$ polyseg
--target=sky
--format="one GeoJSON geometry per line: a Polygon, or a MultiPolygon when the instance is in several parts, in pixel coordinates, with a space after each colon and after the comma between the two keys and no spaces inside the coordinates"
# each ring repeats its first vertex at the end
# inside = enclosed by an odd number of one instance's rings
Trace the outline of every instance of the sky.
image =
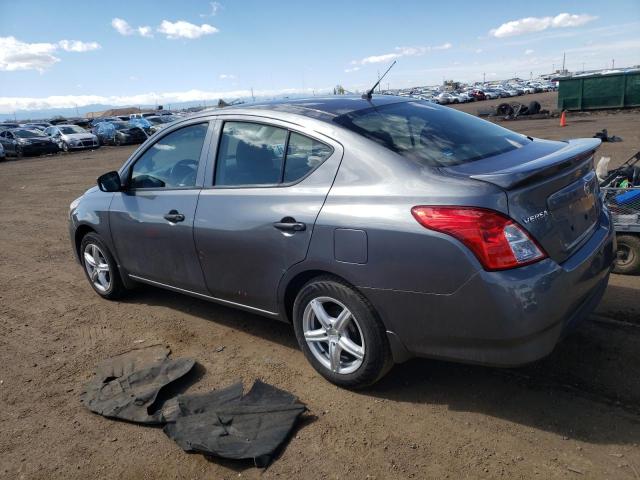
{"type": "Polygon", "coordinates": [[[445,79],[475,81],[534,76],[560,68],[564,51],[568,70],[594,69],[628,66],[640,64],[640,0],[529,1],[451,2],[401,1],[335,1],[313,2],[282,0],[181,0],[74,1],[0,0],[0,114],[19,110],[81,107],[93,104],[122,105],[160,104],[245,97],[253,90],[256,96],[310,95],[330,92],[337,83],[354,92],[371,86],[394,59],[398,62],[382,84],[391,88],[440,84],[445,79]]]}

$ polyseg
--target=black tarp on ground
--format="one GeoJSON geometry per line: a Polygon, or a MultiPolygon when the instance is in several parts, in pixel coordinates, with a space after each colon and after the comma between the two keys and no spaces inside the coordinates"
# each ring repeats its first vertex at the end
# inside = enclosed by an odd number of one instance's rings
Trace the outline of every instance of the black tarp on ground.
{"type": "Polygon", "coordinates": [[[164,432],[187,452],[196,452],[234,459],[253,459],[257,466],[266,466],[271,460],[276,450],[286,439],[292,430],[299,416],[305,411],[306,407],[291,394],[257,380],[248,393],[242,397],[242,383],[238,382],[224,389],[213,391],[205,394],[183,395],[177,397],[177,411],[169,412],[165,410],[165,416],[170,422],[164,428],[164,432]]]}
{"type": "Polygon", "coordinates": [[[195,366],[195,361],[190,359],[167,359],[170,352],[169,347],[158,345],[154,346],[131,350],[115,357],[109,358],[98,365],[95,376],[87,385],[81,395],[81,401],[90,410],[103,416],[147,424],[164,424],[163,411],[159,408],[153,408],[161,389],[187,374],[195,366]]]}
{"type": "Polygon", "coordinates": [[[242,381],[235,383],[225,388],[202,394],[180,395],[165,401],[159,400],[160,391],[173,382],[184,377],[195,365],[195,361],[190,359],[169,359],[170,349],[162,344],[129,351],[101,362],[96,369],[96,374],[81,393],[81,401],[90,410],[103,416],[147,424],[166,424],[163,431],[187,452],[195,452],[233,459],[252,459],[256,465],[262,467],[268,465],[279,447],[287,438],[299,417],[306,409],[293,395],[257,380],[244,397],[242,381]]]}

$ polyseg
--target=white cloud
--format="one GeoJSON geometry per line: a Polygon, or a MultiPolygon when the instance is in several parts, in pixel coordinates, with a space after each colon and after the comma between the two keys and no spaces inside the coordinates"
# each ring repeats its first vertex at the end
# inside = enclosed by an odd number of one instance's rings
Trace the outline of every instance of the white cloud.
{"type": "Polygon", "coordinates": [[[452,48],[452,44],[447,42],[441,45],[433,46],[405,47],[396,47],[394,52],[378,55],[369,56],[358,60],[354,60],[350,63],[353,65],[362,65],[387,62],[403,57],[412,56],[420,56],[435,50],[446,50],[452,48]]]}
{"type": "Polygon", "coordinates": [[[57,43],[31,43],[23,42],[11,36],[7,37],[0,37],[0,71],[35,70],[41,73],[48,68],[59,62],[61,59],[54,54],[60,50],[71,52],[84,52],[99,49],[100,45],[95,42],[84,42],[73,40],[62,40],[57,43]]]}
{"type": "Polygon", "coordinates": [[[483,49],[479,48],[475,50],[475,53],[478,54],[483,52],[483,49]]]}
{"type": "Polygon", "coordinates": [[[356,66],[351,68],[347,68],[343,71],[346,73],[350,73],[355,72],[361,69],[359,68],[361,67],[356,66]]]}
{"type": "Polygon", "coordinates": [[[232,74],[220,74],[219,77],[219,79],[236,79],[236,76],[232,74]]]}
{"type": "Polygon", "coordinates": [[[527,17],[507,22],[494,29],[490,30],[489,35],[497,38],[501,38],[542,31],[551,28],[555,28],[578,27],[597,19],[598,17],[586,14],[577,14],[561,13],[554,17],[550,16],[544,17],[527,17]]]}
{"type": "Polygon", "coordinates": [[[137,28],[137,32],[140,36],[148,38],[152,38],[153,37],[152,28],[149,26],[141,26],[137,28]]]}
{"type": "Polygon", "coordinates": [[[212,1],[214,2],[209,2],[210,8],[210,12],[207,14],[200,14],[200,18],[211,17],[216,16],[218,12],[224,8],[223,5],[216,1],[212,1]]]}
{"type": "Polygon", "coordinates": [[[119,18],[113,18],[111,22],[112,27],[120,34],[124,36],[128,36],[137,35],[148,38],[153,38],[153,30],[150,26],[146,26],[132,27],[126,20],[119,18]]]}
{"type": "Polygon", "coordinates": [[[128,22],[123,19],[119,18],[113,18],[111,22],[112,27],[120,34],[126,36],[133,35],[134,29],[130,26],[128,22]]]}
{"type": "Polygon", "coordinates": [[[213,34],[219,31],[217,28],[207,24],[197,25],[181,20],[174,22],[163,20],[157,31],[165,35],[169,39],[178,39],[182,38],[189,39],[195,39],[205,35],[213,34]]]}
{"type": "Polygon", "coordinates": [[[58,46],[63,50],[69,52],[84,52],[96,50],[100,49],[102,47],[96,42],[85,42],[74,40],[62,40],[58,42],[58,46]]]}
{"type": "Polygon", "coordinates": [[[534,50],[532,49],[526,49],[524,53],[526,54],[524,55],[530,55],[534,53],[534,50]]]}

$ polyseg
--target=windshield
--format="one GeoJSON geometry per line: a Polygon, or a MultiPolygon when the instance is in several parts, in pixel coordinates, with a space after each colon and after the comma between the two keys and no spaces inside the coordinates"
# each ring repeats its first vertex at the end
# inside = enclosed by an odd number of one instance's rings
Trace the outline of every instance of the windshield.
{"type": "Polygon", "coordinates": [[[36,130],[16,129],[18,130],[13,130],[13,133],[16,137],[21,138],[28,138],[41,137],[46,136],[41,132],[36,130]]]}
{"type": "Polygon", "coordinates": [[[68,134],[85,133],[86,131],[82,128],[78,126],[73,125],[71,126],[63,126],[59,127],[60,131],[64,134],[68,134]]]}
{"type": "Polygon", "coordinates": [[[424,165],[437,167],[457,165],[504,153],[521,147],[531,141],[526,137],[503,128],[492,123],[447,107],[441,107],[425,102],[403,102],[358,111],[336,117],[333,121],[344,127],[376,142],[401,155],[424,165]]]}

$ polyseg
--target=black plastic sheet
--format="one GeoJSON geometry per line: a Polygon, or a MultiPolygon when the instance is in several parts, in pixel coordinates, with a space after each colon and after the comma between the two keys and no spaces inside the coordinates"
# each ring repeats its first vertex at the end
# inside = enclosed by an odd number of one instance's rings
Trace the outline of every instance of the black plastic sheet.
{"type": "Polygon", "coordinates": [[[187,452],[197,452],[232,459],[252,459],[257,466],[266,466],[272,459],[277,449],[286,439],[293,429],[298,418],[307,408],[292,395],[260,381],[256,381],[248,393],[242,397],[242,383],[238,382],[224,389],[198,395],[182,395],[177,398],[177,412],[172,416],[175,420],[164,426],[164,432],[187,452]]]}

